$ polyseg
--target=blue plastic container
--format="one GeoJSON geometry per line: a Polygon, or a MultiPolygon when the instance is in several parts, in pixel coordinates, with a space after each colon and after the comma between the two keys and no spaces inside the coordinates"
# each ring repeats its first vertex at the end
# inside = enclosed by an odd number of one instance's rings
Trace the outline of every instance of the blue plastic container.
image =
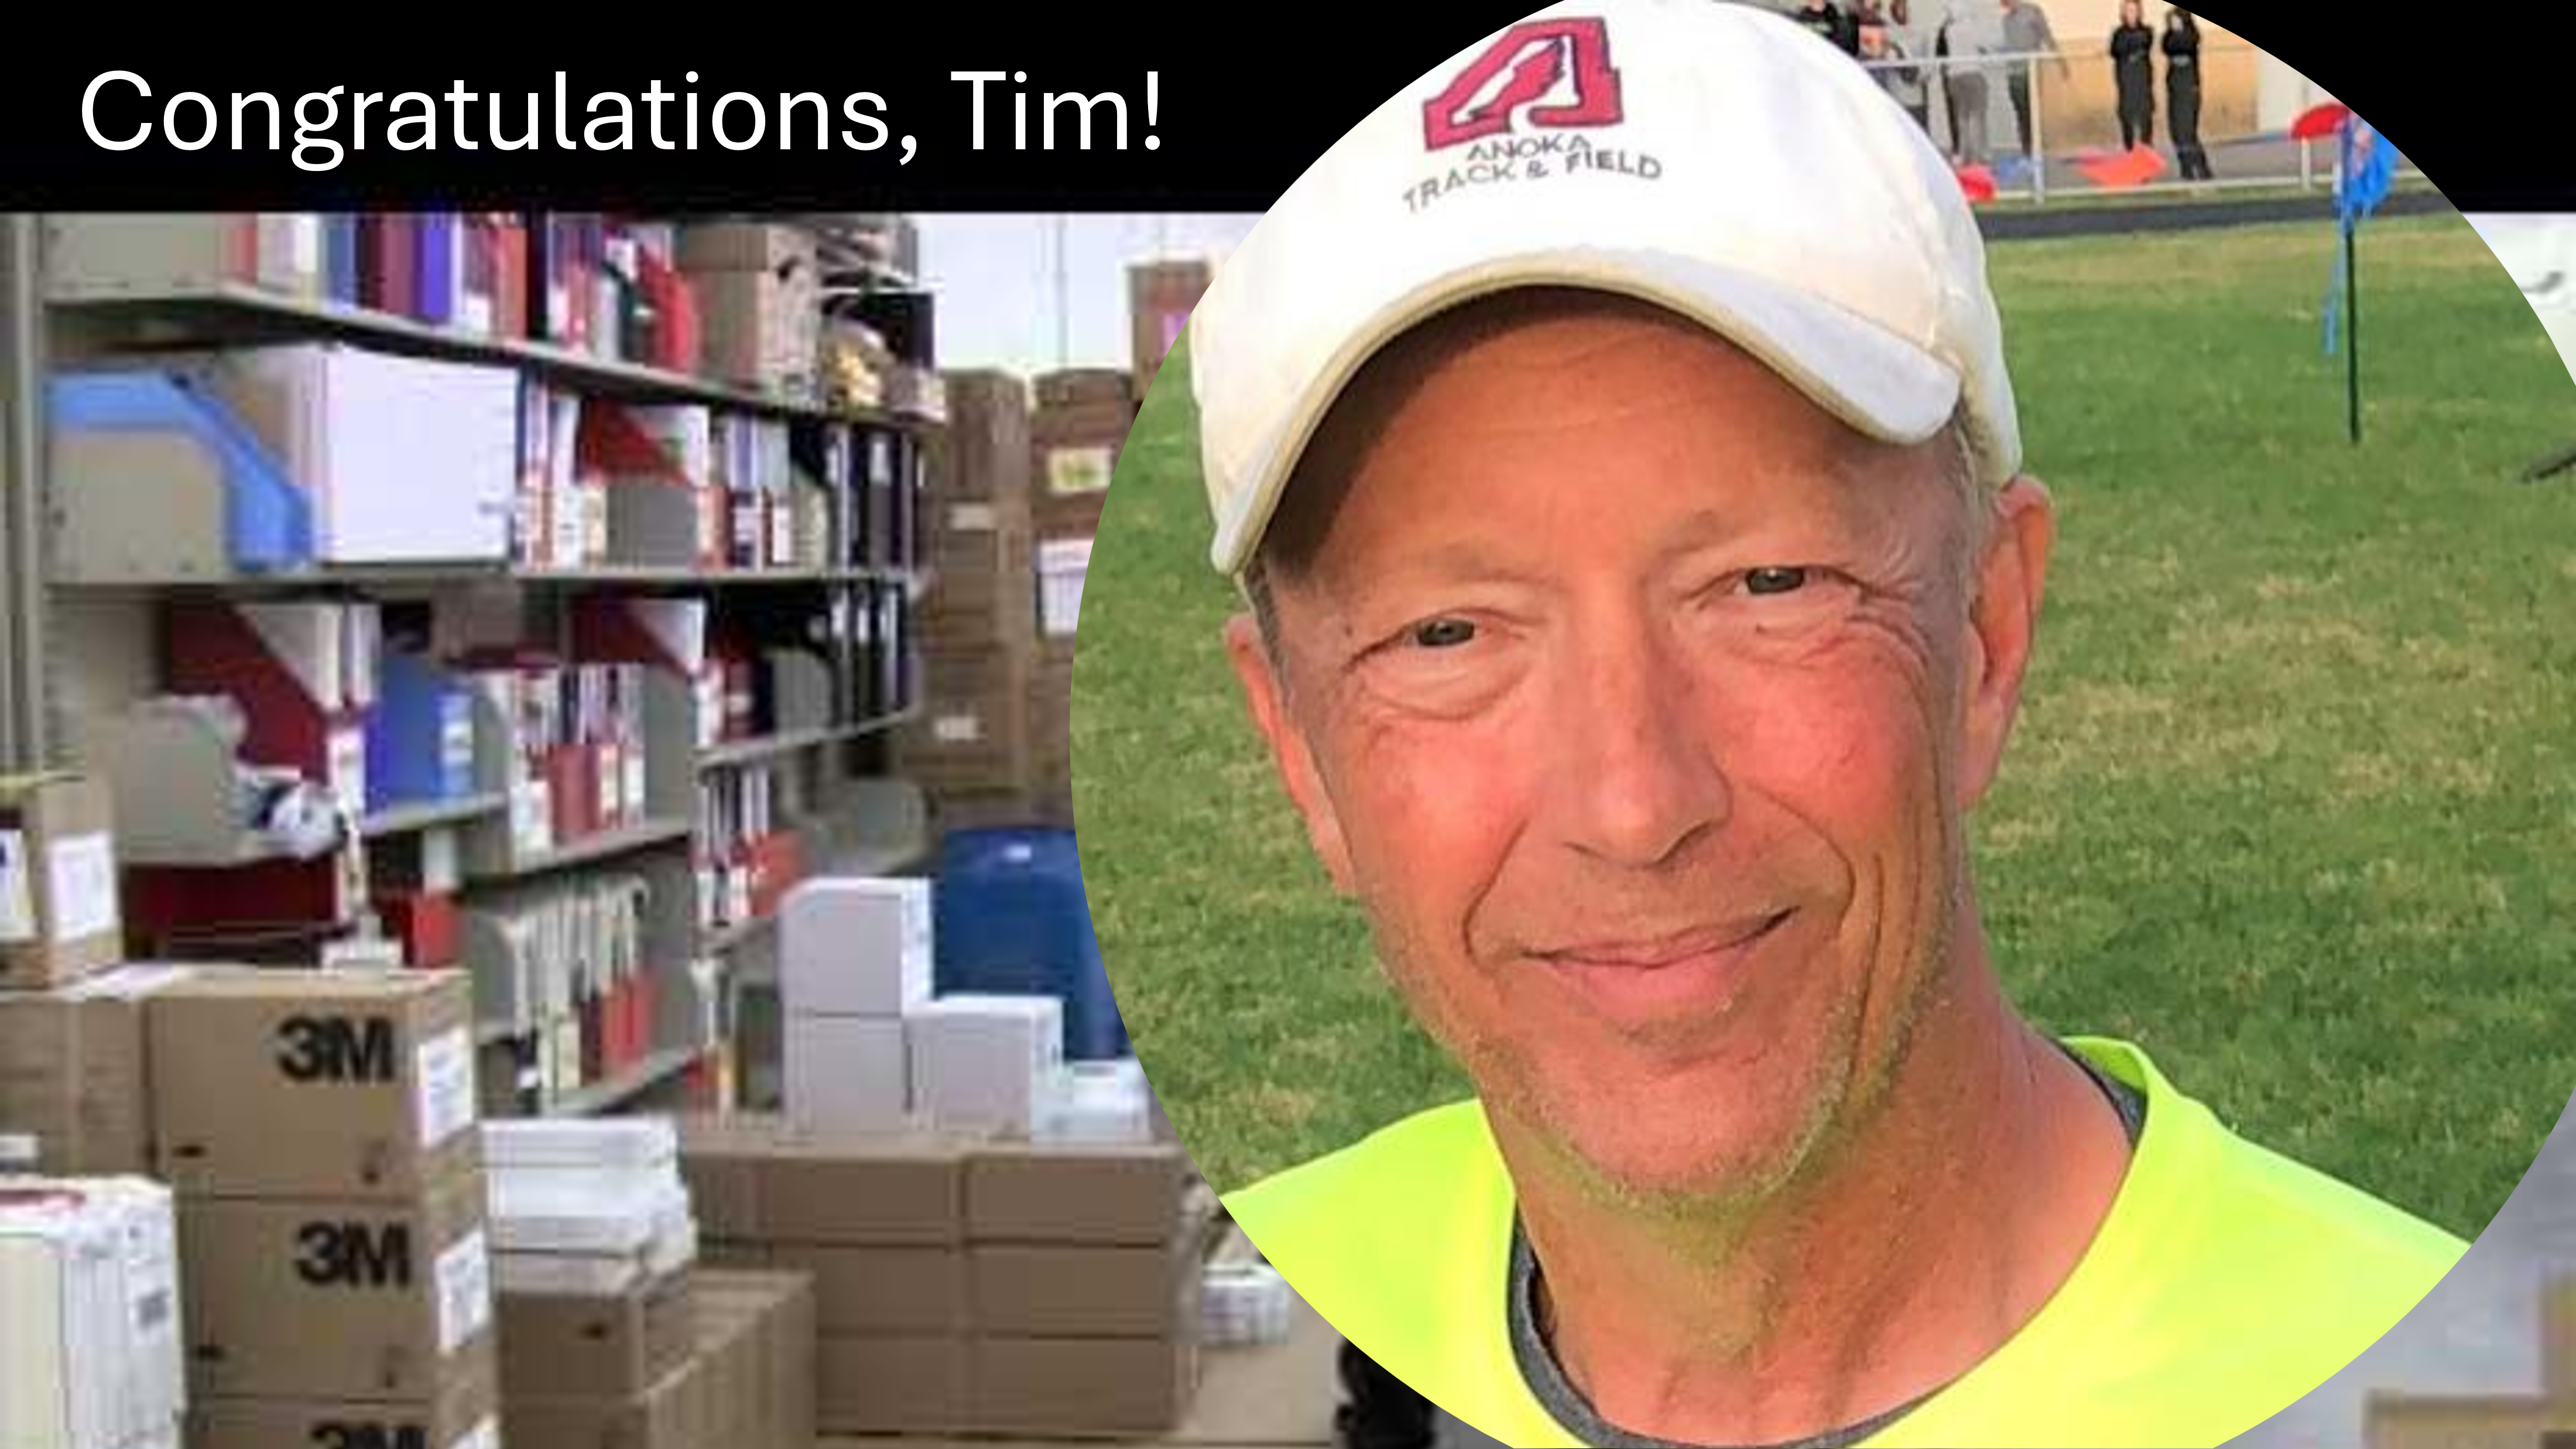
{"type": "Polygon", "coordinates": [[[1073,832],[1057,828],[962,830],[947,836],[933,898],[937,990],[946,993],[1060,996],[1065,1005],[1065,1053],[1070,1060],[1097,1061],[1129,1054],[1129,1040],[1112,995],[1087,908],[1073,832]]]}

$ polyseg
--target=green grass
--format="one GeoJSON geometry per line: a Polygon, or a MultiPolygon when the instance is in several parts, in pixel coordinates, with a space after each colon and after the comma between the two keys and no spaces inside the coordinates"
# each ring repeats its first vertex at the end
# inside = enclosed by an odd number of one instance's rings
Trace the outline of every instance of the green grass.
{"type": "MultiPolygon", "coordinates": [[[[2044,1027],[2127,1035],[2244,1133],[2469,1235],[2481,1230],[2524,1173],[2576,1080],[2576,786],[2567,682],[2576,663],[2576,481],[2526,486],[2520,467],[2576,436],[2576,390],[2527,304],[2465,221],[2448,216],[2376,222],[2362,240],[2367,446],[2346,443],[2342,363],[2322,356],[2317,314],[2335,239],[2320,225],[1996,245],[1990,253],[2007,320],[2031,469],[2052,487],[2062,519],[2039,655],[2004,780],[1977,822],[1981,892],[2009,989],[2044,1027]]],[[[1227,1190],[1467,1089],[1450,1064],[1414,1030],[1376,971],[1363,927],[1326,889],[1250,731],[1216,637],[1234,596],[1212,573],[1183,356],[1148,402],[1122,460],[1087,583],[1074,724],[1082,854],[1097,932],[1137,1051],[1205,1173],[1227,1190]]]]}

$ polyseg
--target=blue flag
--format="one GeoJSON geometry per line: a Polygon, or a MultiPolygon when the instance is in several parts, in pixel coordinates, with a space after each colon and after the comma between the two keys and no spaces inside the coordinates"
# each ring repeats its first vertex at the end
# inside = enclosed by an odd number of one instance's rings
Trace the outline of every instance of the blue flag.
{"type": "MultiPolygon", "coordinates": [[[[2397,155],[2374,130],[2356,115],[2347,115],[2339,131],[2340,159],[2337,205],[2341,233],[2348,238],[2356,231],[2360,221],[2375,213],[2392,188],[2397,155]]],[[[2336,355],[2341,304],[2347,285],[2345,250],[2338,247],[2336,264],[2323,309],[2326,355],[2336,355]]]]}

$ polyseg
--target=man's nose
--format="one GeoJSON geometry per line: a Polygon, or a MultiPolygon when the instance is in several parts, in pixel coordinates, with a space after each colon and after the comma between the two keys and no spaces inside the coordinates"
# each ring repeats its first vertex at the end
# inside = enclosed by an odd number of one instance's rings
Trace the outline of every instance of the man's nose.
{"type": "Polygon", "coordinates": [[[1569,846],[1602,862],[1638,869],[1660,866],[1724,822],[1731,807],[1731,790],[1695,704],[1698,686],[1689,661],[1660,631],[1640,625],[1602,633],[1587,643],[1572,669],[1557,714],[1564,773],[1556,783],[1561,833],[1569,846]]]}

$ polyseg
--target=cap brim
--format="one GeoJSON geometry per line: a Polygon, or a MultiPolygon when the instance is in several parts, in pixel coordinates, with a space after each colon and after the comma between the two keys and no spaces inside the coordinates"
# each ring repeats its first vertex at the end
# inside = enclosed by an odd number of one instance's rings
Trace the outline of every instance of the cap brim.
{"type": "Polygon", "coordinates": [[[1246,567],[1299,459],[1331,407],[1365,364],[1402,334],[1457,305],[1496,293],[1542,286],[1611,292],[1664,307],[1704,326],[1759,360],[1811,400],[1865,436],[1902,446],[1927,441],[1952,420],[1961,396],[1962,378],[1925,348],[1843,309],[1757,276],[1667,253],[1589,249],[1508,256],[1448,274],[1382,308],[1304,388],[1269,440],[1255,448],[1233,505],[1219,521],[1210,558],[1222,573],[1235,577],[1246,567]]]}

